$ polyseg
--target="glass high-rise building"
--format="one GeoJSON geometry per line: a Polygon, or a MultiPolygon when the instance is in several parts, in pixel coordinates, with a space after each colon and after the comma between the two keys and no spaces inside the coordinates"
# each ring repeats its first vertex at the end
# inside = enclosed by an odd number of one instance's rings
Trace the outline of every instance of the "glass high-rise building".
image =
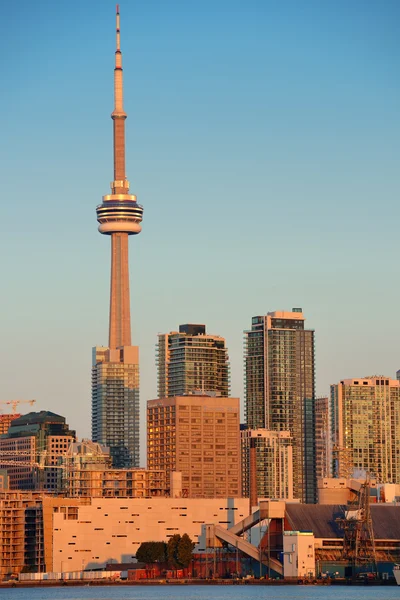
{"type": "Polygon", "coordinates": [[[312,503],[316,501],[315,460],[315,379],[314,330],[305,329],[305,318],[301,309],[295,309],[290,312],[279,311],[271,312],[264,316],[253,316],[251,329],[245,332],[245,403],[246,423],[249,429],[263,428],[274,431],[289,431],[292,438],[293,450],[293,494],[303,502],[312,503]]]}
{"type": "Polygon", "coordinates": [[[114,350],[108,348],[98,347],[93,349],[92,384],[92,440],[96,442],[109,447],[113,467],[118,468],[139,467],[139,370],[138,347],[125,346],[114,350]]]}
{"type": "Polygon", "coordinates": [[[360,379],[346,379],[337,384],[331,386],[331,414],[332,440],[334,447],[335,461],[334,476],[347,476],[355,470],[366,471],[380,483],[400,483],[400,381],[381,376],[374,376],[360,379]]]}
{"type": "Polygon", "coordinates": [[[158,397],[162,398],[176,396],[180,396],[199,391],[217,393],[224,397],[229,397],[230,389],[230,370],[228,352],[224,338],[219,336],[207,334],[205,325],[193,324],[179,325],[179,331],[158,335],[157,354],[158,380],[158,397]]]}

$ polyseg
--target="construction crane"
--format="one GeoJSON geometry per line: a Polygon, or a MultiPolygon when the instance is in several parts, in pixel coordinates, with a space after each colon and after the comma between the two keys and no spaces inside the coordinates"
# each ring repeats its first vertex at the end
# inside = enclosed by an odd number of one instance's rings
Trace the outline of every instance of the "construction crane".
{"type": "Polygon", "coordinates": [[[368,472],[365,481],[360,487],[358,499],[358,503],[353,507],[349,507],[345,514],[344,518],[336,519],[337,523],[342,529],[344,533],[342,558],[350,562],[354,578],[357,568],[362,567],[367,570],[370,568],[371,572],[375,575],[377,574],[376,552],[374,534],[370,506],[370,476],[368,472]]]}
{"type": "Polygon", "coordinates": [[[11,405],[12,411],[12,413],[16,413],[17,407],[20,404],[30,404],[32,407],[36,402],[36,400],[10,400],[8,401],[0,401],[0,405],[11,405]]]}

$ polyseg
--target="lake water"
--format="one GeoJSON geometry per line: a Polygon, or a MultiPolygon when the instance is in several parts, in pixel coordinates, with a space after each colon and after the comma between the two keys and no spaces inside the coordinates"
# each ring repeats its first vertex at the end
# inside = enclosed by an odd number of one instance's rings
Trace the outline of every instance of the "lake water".
{"type": "Polygon", "coordinates": [[[176,600],[304,600],[400,600],[400,587],[330,586],[239,586],[165,586],[160,587],[152,586],[117,587],[112,586],[90,587],[63,587],[24,589],[0,589],[0,599],[23,600],[176,600]]]}

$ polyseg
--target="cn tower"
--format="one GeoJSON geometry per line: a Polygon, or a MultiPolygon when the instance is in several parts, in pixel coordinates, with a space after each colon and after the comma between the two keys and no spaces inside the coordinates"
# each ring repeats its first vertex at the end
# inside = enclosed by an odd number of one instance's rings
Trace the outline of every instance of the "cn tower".
{"type": "Polygon", "coordinates": [[[123,107],[123,83],[122,54],[120,44],[120,22],[119,5],[117,5],[116,14],[116,44],[114,78],[114,109],[111,115],[113,123],[114,175],[114,179],[111,183],[111,194],[103,196],[103,203],[96,208],[99,233],[111,236],[111,275],[109,333],[109,348],[114,349],[119,347],[131,345],[130,304],[129,283],[128,252],[128,236],[140,233],[143,209],[136,201],[136,196],[129,193],[129,182],[126,177],[125,160],[125,121],[127,117],[123,107]]]}
{"type": "Polygon", "coordinates": [[[123,85],[122,56],[120,44],[120,21],[119,8],[117,4],[116,17],[116,44],[114,78],[114,109],[111,115],[113,122],[114,176],[111,184],[111,194],[103,196],[103,203],[96,208],[99,233],[111,236],[111,277],[109,331],[109,346],[94,347],[92,357],[92,440],[109,447],[114,468],[139,467],[139,348],[131,345],[130,305],[128,255],[128,236],[140,233],[143,209],[136,201],[136,196],[129,193],[129,182],[126,177],[125,164],[125,121],[127,117],[123,105],[123,85]]]}

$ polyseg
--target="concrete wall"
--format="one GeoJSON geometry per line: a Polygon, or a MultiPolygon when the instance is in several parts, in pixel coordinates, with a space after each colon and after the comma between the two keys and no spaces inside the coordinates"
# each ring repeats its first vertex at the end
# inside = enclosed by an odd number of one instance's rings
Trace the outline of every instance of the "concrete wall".
{"type": "Polygon", "coordinates": [[[283,540],[284,556],[284,578],[302,578],[315,577],[315,552],[314,548],[315,542],[313,533],[297,532],[284,532],[283,540]]]}
{"type": "Polygon", "coordinates": [[[214,523],[226,528],[233,525],[248,515],[248,498],[230,499],[225,498],[217,499],[162,498],[140,499],[94,498],[86,504],[75,503],[77,510],[71,510],[71,498],[64,506],[53,507],[53,529],[52,538],[53,558],[52,571],[67,571],[101,567],[110,562],[132,562],[138,548],[143,541],[167,541],[172,535],[187,533],[196,543],[201,532],[201,524],[214,523]]]}

